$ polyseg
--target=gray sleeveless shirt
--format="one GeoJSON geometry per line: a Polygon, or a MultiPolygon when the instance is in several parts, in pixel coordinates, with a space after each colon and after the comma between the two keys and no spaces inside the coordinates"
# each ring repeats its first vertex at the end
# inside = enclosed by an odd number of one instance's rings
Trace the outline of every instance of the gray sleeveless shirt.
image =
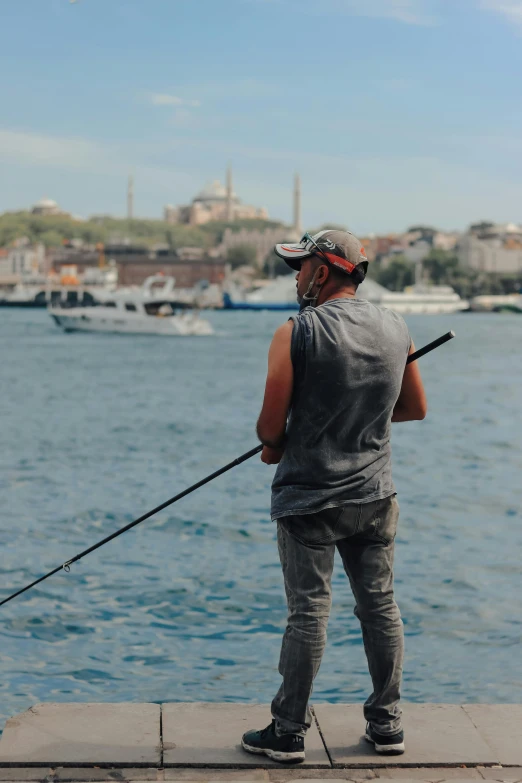
{"type": "Polygon", "coordinates": [[[272,486],[272,520],[291,515],[311,513],[327,508],[368,502],[392,495],[395,491],[391,473],[391,416],[400,391],[411,340],[404,320],[398,314],[360,299],[333,299],[316,308],[308,307],[293,318],[291,354],[294,371],[294,388],[284,454],[276,472],[272,486]]]}

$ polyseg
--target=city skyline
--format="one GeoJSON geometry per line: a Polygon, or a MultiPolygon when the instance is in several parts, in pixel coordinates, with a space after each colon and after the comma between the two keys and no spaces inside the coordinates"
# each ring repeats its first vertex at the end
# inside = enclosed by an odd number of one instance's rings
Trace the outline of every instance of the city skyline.
{"type": "MultiPolygon", "coordinates": [[[[204,225],[208,222],[239,222],[253,218],[241,216],[228,219],[227,215],[193,223],[177,219],[169,219],[168,213],[172,210],[189,210],[189,206],[164,204],[163,215],[156,216],[136,214],[134,210],[134,202],[135,184],[133,175],[129,175],[124,181],[126,188],[123,195],[125,207],[120,214],[112,213],[101,213],[91,209],[86,215],[75,214],[65,206],[59,203],[47,194],[33,203],[24,205],[18,209],[6,209],[0,212],[0,216],[19,213],[29,213],[41,217],[65,217],[79,223],[106,218],[117,220],[157,221],[166,223],[190,226],[204,225]]],[[[425,229],[450,236],[463,234],[481,225],[505,228],[507,232],[522,233],[522,221],[491,220],[483,215],[482,219],[448,229],[437,225],[432,220],[421,223],[408,222],[402,227],[386,231],[368,231],[364,233],[359,232],[361,237],[388,237],[399,236],[425,229]]],[[[291,209],[292,217],[288,222],[269,215],[261,220],[286,226],[295,236],[306,229],[302,222],[301,187],[301,177],[297,172],[293,179],[293,188],[290,195],[292,199],[291,209]]],[[[192,203],[201,201],[205,190],[211,196],[210,190],[215,187],[228,191],[218,179],[207,182],[190,200],[192,203]]],[[[234,201],[241,202],[234,189],[234,201]]],[[[330,221],[331,226],[338,226],[334,221],[330,221]]],[[[260,227],[260,231],[271,231],[260,227]]],[[[230,166],[226,172],[229,177],[230,166]]],[[[328,222],[319,227],[324,228],[328,222]]]]}
{"type": "Polygon", "coordinates": [[[184,204],[223,169],[223,161],[234,160],[234,185],[245,203],[265,205],[272,218],[293,224],[291,182],[296,170],[301,173],[303,226],[342,222],[358,234],[398,232],[415,223],[429,223],[448,231],[484,219],[519,222],[522,198],[521,113],[512,76],[521,69],[522,3],[464,0],[455,5],[439,0],[326,0],[319,11],[307,0],[226,0],[222,3],[155,0],[145,5],[137,0],[113,0],[109,7],[100,0],[44,0],[30,9],[12,3],[1,10],[5,29],[12,33],[4,39],[0,61],[10,77],[0,85],[2,116],[0,123],[0,211],[25,208],[47,194],[74,214],[110,213],[122,217],[126,211],[125,184],[129,175],[135,180],[134,215],[153,218],[161,216],[165,203],[184,204]]]}

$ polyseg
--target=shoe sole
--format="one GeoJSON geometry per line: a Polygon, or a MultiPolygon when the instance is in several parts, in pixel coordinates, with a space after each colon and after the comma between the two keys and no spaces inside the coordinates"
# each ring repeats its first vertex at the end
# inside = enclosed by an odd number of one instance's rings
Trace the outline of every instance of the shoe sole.
{"type": "Polygon", "coordinates": [[[268,748],[264,749],[248,745],[242,739],[242,747],[246,752],[259,755],[265,755],[272,760],[280,763],[293,764],[302,763],[305,759],[305,753],[304,752],[285,753],[281,751],[276,751],[268,748]]]}
{"type": "Polygon", "coordinates": [[[365,739],[370,743],[374,745],[376,752],[386,755],[402,755],[405,751],[405,742],[386,745],[377,743],[369,734],[365,734],[365,739]]]}

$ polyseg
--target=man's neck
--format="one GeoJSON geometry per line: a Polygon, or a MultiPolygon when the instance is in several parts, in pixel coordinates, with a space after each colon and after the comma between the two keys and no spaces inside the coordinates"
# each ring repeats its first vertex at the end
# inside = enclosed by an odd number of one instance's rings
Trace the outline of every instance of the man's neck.
{"type": "Polygon", "coordinates": [[[321,291],[317,301],[317,307],[324,303],[331,300],[342,298],[356,298],[356,291],[353,287],[347,288],[340,289],[330,292],[322,290],[321,291]]]}

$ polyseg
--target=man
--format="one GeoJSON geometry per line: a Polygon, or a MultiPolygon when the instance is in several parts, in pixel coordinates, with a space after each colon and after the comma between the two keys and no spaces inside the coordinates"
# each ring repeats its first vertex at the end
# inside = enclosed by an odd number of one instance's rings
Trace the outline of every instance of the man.
{"type": "Polygon", "coordinates": [[[307,233],[298,245],[276,245],[276,253],[297,271],[297,292],[301,312],[276,330],[270,349],[264,402],[257,426],[258,437],[264,446],[261,458],[265,464],[278,464],[272,487],[272,519],[277,521],[278,545],[288,605],[288,623],[283,640],[279,668],[283,681],[272,703],[272,724],[260,731],[248,731],[241,742],[247,752],[264,754],[279,762],[296,763],[304,760],[304,737],[312,722],[308,702],[322,658],[331,603],[331,578],[336,547],[339,552],[356,600],[355,614],[360,620],[373,691],[364,706],[367,739],[379,753],[404,753],[404,741],[399,703],[403,660],[403,625],[393,592],[393,551],[399,511],[391,475],[390,423],[425,418],[426,400],[417,362],[406,365],[407,354],[415,350],[402,317],[356,297],[357,288],[366,275],[368,261],[359,241],[347,231],[325,230],[312,237],[307,233]]]}

